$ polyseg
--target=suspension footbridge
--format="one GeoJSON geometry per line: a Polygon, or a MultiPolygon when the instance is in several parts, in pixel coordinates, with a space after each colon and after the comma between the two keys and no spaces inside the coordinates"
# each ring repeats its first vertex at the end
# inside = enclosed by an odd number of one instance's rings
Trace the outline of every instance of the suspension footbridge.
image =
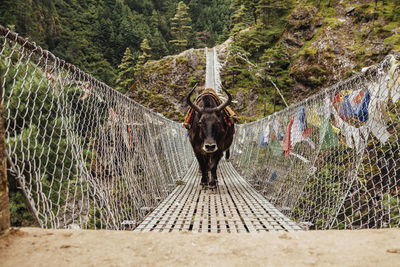
{"type": "MultiPolygon", "coordinates": [[[[302,229],[285,216],[258,193],[238,174],[230,163],[224,161],[219,168],[219,183],[216,190],[210,190],[200,185],[201,176],[198,170],[198,164],[194,162],[183,179],[185,186],[179,186],[137,227],[135,231],[158,231],[163,232],[186,231],[219,233],[234,232],[251,232],[289,230],[300,230],[302,229]]],[[[209,51],[206,47],[206,75],[205,88],[214,88],[220,95],[220,82],[217,58],[215,49],[209,51]]]]}
{"type": "MultiPolygon", "coordinates": [[[[84,72],[7,29],[0,26],[0,49],[2,101],[6,133],[8,177],[17,181],[38,224],[43,228],[104,229],[168,232],[181,231],[210,232],[242,232],[287,231],[306,229],[351,229],[400,227],[400,148],[400,115],[399,57],[388,55],[382,62],[351,78],[330,87],[303,101],[255,122],[237,125],[230,161],[222,161],[219,167],[219,184],[215,191],[200,187],[200,175],[185,130],[180,123],[172,121],[135,102],[84,72]]],[[[206,50],[207,61],[205,84],[218,90],[220,83],[220,67],[216,50],[206,50]]]]}

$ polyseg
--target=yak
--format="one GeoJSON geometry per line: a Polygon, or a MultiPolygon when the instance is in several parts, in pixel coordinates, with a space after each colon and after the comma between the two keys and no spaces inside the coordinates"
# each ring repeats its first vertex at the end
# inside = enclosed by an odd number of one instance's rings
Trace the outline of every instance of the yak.
{"type": "Polygon", "coordinates": [[[204,186],[208,184],[209,188],[215,188],[217,183],[217,170],[218,164],[222,157],[224,152],[226,152],[226,158],[229,159],[229,149],[233,141],[234,129],[234,125],[229,120],[224,110],[232,101],[232,97],[230,93],[223,88],[223,91],[227,94],[228,98],[226,102],[219,104],[215,98],[209,94],[204,94],[199,96],[195,104],[190,100],[191,96],[195,89],[194,87],[187,97],[187,103],[193,110],[193,117],[190,129],[188,129],[188,134],[195,156],[197,159],[202,174],[201,183],[204,186]],[[209,171],[211,171],[211,177],[209,180],[209,171]]]}

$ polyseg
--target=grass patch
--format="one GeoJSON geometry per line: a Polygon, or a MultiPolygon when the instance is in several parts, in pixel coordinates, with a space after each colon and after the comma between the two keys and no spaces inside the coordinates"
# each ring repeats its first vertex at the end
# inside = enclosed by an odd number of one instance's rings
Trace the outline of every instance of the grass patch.
{"type": "Polygon", "coordinates": [[[400,51],[400,36],[398,33],[397,35],[393,35],[385,39],[384,42],[386,44],[392,44],[394,49],[394,50],[399,51],[400,51]]]}

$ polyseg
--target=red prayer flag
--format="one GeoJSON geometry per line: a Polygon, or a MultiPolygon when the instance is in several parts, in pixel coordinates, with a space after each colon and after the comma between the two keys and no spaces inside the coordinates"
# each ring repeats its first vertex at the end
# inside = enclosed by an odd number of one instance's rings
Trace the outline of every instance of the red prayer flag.
{"type": "Polygon", "coordinates": [[[288,158],[290,154],[291,142],[291,129],[294,121],[294,117],[292,118],[291,118],[287,128],[287,131],[285,136],[283,140],[284,144],[283,149],[285,152],[286,159],[287,158],[288,158]]]}

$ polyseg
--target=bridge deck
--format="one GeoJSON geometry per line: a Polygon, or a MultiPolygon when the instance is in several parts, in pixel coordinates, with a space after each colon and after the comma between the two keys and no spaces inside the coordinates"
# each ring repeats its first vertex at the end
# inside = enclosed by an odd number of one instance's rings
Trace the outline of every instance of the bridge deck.
{"type": "Polygon", "coordinates": [[[200,185],[200,177],[197,164],[193,164],[184,178],[185,184],[177,187],[135,230],[146,232],[150,231],[159,232],[169,232],[186,231],[220,233],[225,233],[275,231],[286,231],[301,230],[301,228],[280,212],[263,197],[252,188],[236,171],[229,162],[221,161],[218,170],[218,188],[213,190],[205,189],[200,185]]]}

